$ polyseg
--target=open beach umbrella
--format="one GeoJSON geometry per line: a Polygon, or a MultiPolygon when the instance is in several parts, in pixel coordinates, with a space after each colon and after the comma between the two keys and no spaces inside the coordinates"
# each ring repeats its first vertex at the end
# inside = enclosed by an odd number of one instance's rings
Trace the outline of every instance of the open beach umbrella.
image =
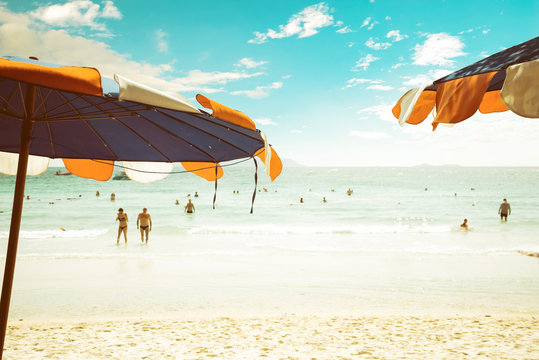
{"type": "Polygon", "coordinates": [[[509,110],[521,116],[531,118],[539,118],[539,37],[535,38],[492,55],[422,87],[409,90],[399,100],[392,111],[402,127],[406,123],[416,125],[424,121],[434,108],[436,113],[432,124],[434,132],[439,123],[452,124],[460,122],[469,118],[478,110],[482,113],[502,112],[509,110]]]}
{"type": "Polygon", "coordinates": [[[102,77],[95,68],[56,65],[15,57],[0,57],[0,173],[17,174],[0,307],[0,360],[2,355],[11,294],[22,208],[26,175],[36,175],[46,170],[50,158],[61,158],[69,171],[78,176],[104,181],[112,176],[115,161],[123,162],[127,175],[143,183],[161,178],[171,170],[173,162],[181,162],[185,169],[210,181],[216,181],[224,174],[219,162],[258,157],[266,164],[266,171],[273,181],[281,173],[282,165],[280,159],[268,142],[264,133],[257,129],[253,121],[246,115],[199,94],[196,99],[203,107],[212,110],[212,114],[198,109],[181,95],[164,93],[115,74],[114,80],[102,77]]]}

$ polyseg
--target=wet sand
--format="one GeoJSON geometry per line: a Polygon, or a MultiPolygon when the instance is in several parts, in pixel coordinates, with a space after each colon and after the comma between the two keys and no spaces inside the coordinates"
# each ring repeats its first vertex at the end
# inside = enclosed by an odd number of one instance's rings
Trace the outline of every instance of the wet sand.
{"type": "Polygon", "coordinates": [[[281,317],[248,318],[238,317],[201,318],[185,319],[87,321],[73,322],[43,322],[11,321],[7,332],[5,359],[253,359],[258,358],[281,359],[539,359],[539,314],[512,316],[482,315],[459,317],[427,316],[389,316],[331,317],[286,315],[281,317]]]}

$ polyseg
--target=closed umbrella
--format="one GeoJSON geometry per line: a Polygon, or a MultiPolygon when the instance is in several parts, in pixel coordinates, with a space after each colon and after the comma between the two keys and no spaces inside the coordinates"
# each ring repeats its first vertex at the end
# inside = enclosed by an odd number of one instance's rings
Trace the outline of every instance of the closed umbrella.
{"type": "Polygon", "coordinates": [[[409,90],[399,99],[392,112],[402,126],[406,123],[416,125],[424,121],[435,108],[435,115],[432,124],[434,131],[439,124],[454,124],[465,120],[472,116],[478,110],[482,113],[502,112],[510,110],[520,116],[531,118],[539,118],[539,36],[494,54],[468,66],[463,68],[422,87],[409,90]]]}

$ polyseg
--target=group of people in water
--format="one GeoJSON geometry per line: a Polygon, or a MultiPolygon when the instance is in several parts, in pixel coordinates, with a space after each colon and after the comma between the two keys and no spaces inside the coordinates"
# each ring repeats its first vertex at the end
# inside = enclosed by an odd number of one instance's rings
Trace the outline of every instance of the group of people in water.
{"type": "MultiPolygon", "coordinates": [[[[151,215],[147,212],[147,208],[143,208],[141,214],[140,212],[137,218],[137,229],[139,229],[141,234],[141,242],[148,244],[149,233],[152,229],[152,222],[151,215]]],[[[127,243],[127,235],[128,223],[129,219],[127,213],[122,209],[124,208],[119,208],[117,214],[116,221],[119,221],[118,235],[117,238],[117,244],[119,244],[120,238],[123,232],[126,245],[127,243]]],[[[190,214],[195,212],[195,206],[193,202],[189,199],[187,204],[185,205],[184,210],[186,213],[190,214]]],[[[179,205],[179,201],[176,199],[176,205],[179,205]]],[[[111,195],[111,200],[116,200],[111,195]]],[[[96,196],[99,196],[97,192],[96,196]]]]}
{"type": "MultiPolygon", "coordinates": [[[[507,222],[507,219],[510,214],[511,216],[511,207],[506,198],[505,197],[499,207],[498,213],[500,216],[502,222],[507,222]]],[[[463,230],[469,230],[471,229],[468,224],[468,220],[464,219],[462,225],[461,223],[460,228],[463,230]]]]}
{"type": "MultiPolygon", "coordinates": [[[[152,229],[152,222],[151,215],[147,212],[147,208],[143,208],[141,214],[140,212],[137,218],[137,227],[140,231],[141,237],[141,242],[148,244],[148,239],[149,233],[152,229]],[[143,238],[145,234],[145,239],[143,238]]],[[[121,234],[123,233],[126,245],[127,243],[127,237],[128,221],[129,221],[127,213],[124,212],[123,208],[119,208],[117,216],[116,221],[119,221],[119,224],[117,240],[117,244],[119,244],[121,234]]]]}

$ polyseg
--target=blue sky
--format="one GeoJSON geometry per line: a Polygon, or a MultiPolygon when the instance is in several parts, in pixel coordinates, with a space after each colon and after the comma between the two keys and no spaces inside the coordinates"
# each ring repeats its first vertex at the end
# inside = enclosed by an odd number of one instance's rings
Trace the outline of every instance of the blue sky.
{"type": "Polygon", "coordinates": [[[45,61],[97,67],[105,76],[117,73],[166,91],[180,92],[190,100],[199,92],[248,114],[267,134],[280,155],[308,165],[349,166],[440,164],[456,164],[477,166],[500,165],[539,165],[539,145],[533,134],[539,133],[539,120],[521,118],[508,112],[490,115],[478,115],[452,128],[441,127],[432,134],[429,117],[422,125],[400,128],[390,113],[391,108],[406,90],[426,83],[496,52],[539,35],[539,1],[385,1],[379,0],[333,1],[159,1],[118,0],[34,1],[18,0],[0,4],[0,47],[5,55],[36,56],[45,61]]]}

